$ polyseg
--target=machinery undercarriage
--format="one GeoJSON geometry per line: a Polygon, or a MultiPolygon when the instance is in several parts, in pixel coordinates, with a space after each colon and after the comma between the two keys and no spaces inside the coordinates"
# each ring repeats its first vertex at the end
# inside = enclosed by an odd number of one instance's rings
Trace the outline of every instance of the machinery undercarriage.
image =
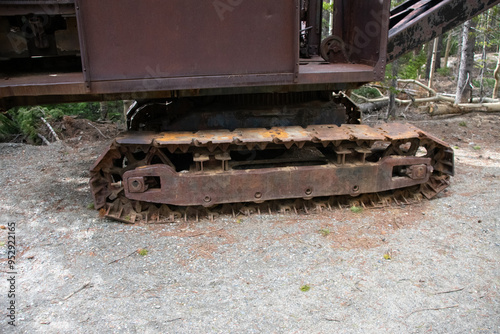
{"type": "MultiPolygon", "coordinates": [[[[431,198],[449,185],[449,179],[453,172],[453,151],[447,144],[411,125],[390,123],[375,127],[357,124],[343,124],[345,119],[355,121],[356,110],[345,96],[337,96],[332,102],[338,107],[329,111],[339,123],[303,125],[273,126],[256,128],[233,128],[239,124],[244,124],[245,118],[231,128],[158,132],[130,131],[113,141],[108,151],[101,156],[92,168],[90,184],[96,207],[104,216],[129,223],[146,222],[171,222],[181,219],[213,218],[221,213],[238,214],[311,211],[347,205],[380,206],[392,203],[409,203],[422,197],[431,198]]],[[[283,109],[287,109],[289,114],[302,115],[299,120],[304,121],[303,107],[268,106],[267,117],[263,117],[262,106],[257,114],[267,120],[283,119],[283,109]]],[[[309,119],[316,119],[311,106],[321,102],[307,102],[309,119]]],[[[155,113],[145,108],[143,120],[155,113]]],[[[318,114],[324,114],[322,108],[318,106],[318,114]]],[[[148,124],[139,122],[144,127],[148,128],[148,124]]]]}

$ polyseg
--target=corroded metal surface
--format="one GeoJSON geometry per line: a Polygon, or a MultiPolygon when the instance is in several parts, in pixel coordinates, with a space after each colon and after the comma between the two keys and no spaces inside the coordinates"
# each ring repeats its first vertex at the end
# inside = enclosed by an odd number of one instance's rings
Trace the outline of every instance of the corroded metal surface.
{"type": "Polygon", "coordinates": [[[352,163],[341,165],[333,163],[317,166],[285,167],[275,167],[258,169],[207,171],[200,171],[189,173],[177,173],[170,167],[163,165],[155,165],[147,166],[126,172],[123,176],[124,194],[127,199],[180,206],[211,206],[217,204],[299,198],[332,196],[337,195],[355,195],[365,193],[373,193],[412,186],[427,182],[432,172],[429,158],[403,157],[384,157],[377,163],[352,163]],[[418,177],[393,177],[393,171],[395,166],[423,166],[423,173],[418,177]],[[144,184],[144,180],[151,177],[158,177],[161,183],[159,188],[148,189],[140,186],[144,184]],[[132,187],[135,182],[137,186],[132,187]]]}
{"type": "Polygon", "coordinates": [[[20,1],[0,1],[0,56],[0,108],[5,109],[23,105],[126,99],[167,99],[177,96],[211,96],[216,95],[339,90],[354,89],[362,83],[384,79],[386,63],[499,3],[500,0],[409,0],[389,12],[389,1],[343,0],[335,1],[333,31],[321,48],[319,41],[322,29],[321,8],[319,1],[308,1],[307,13],[303,5],[306,1],[290,0],[219,1],[177,0],[164,1],[142,0],[121,1],[109,0],[20,1]],[[28,22],[32,14],[43,17],[43,33],[50,35],[48,48],[32,47],[40,44],[23,22],[28,22]],[[69,54],[62,44],[75,46],[69,54]],[[52,63],[50,70],[44,67],[47,63],[52,63]],[[59,22],[56,29],[51,22],[59,22]]]}
{"type": "MultiPolygon", "coordinates": [[[[167,99],[177,96],[211,96],[215,95],[347,90],[366,82],[383,79],[384,75],[389,17],[389,1],[342,0],[334,2],[339,16],[335,21],[336,32],[344,45],[349,45],[349,57],[327,63],[320,57],[319,45],[323,22],[321,0],[308,1],[307,12],[302,14],[304,1],[294,0],[213,1],[183,0],[156,1],[152,0],[132,0],[125,2],[118,0],[76,0],[72,1],[0,1],[0,26],[5,28],[0,33],[0,61],[8,71],[0,82],[0,107],[6,109],[19,105],[123,99],[167,99]],[[70,41],[79,48],[68,57],[79,63],[65,69],[63,61],[54,61],[54,68],[48,71],[30,57],[39,55],[40,49],[18,56],[9,42],[11,31],[19,31],[15,40],[31,40],[30,35],[4,15],[16,15],[16,21],[22,22],[31,14],[35,3],[42,3],[40,15],[66,22],[67,9],[71,10],[72,23],[61,25],[51,39],[56,44],[71,32],[70,41]],[[13,49],[9,53],[23,61],[15,62],[1,53],[6,48],[13,49]]],[[[54,49],[49,55],[56,58],[66,55],[54,49]]]]}
{"type": "Polygon", "coordinates": [[[269,203],[276,200],[306,200],[336,196],[357,196],[418,187],[412,194],[420,193],[429,199],[448,186],[450,177],[453,173],[453,150],[448,146],[410,124],[393,124],[371,127],[364,125],[332,125],[312,126],[305,129],[298,127],[280,127],[229,131],[221,130],[161,133],[157,134],[134,132],[128,133],[114,141],[107,153],[100,157],[91,170],[91,186],[96,208],[105,210],[108,216],[129,222],[144,221],[155,212],[162,219],[171,220],[199,207],[205,207],[205,215],[217,213],[222,207],[211,209],[217,206],[235,203],[269,203]],[[259,153],[285,151],[281,157],[259,157],[259,153]],[[248,158],[237,160],[238,152],[253,152],[248,158]],[[176,160],[178,156],[188,157],[188,163],[180,164],[176,160]],[[177,212],[172,219],[171,212],[177,212]]]}

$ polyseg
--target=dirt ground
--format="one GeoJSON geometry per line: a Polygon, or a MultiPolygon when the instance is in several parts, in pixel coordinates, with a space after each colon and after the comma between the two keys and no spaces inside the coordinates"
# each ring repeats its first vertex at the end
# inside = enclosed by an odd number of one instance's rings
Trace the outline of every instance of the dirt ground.
{"type": "Polygon", "coordinates": [[[77,132],[72,137],[49,146],[33,146],[9,143],[0,144],[0,333],[39,333],[409,333],[500,333],[500,177],[500,114],[471,114],[431,119],[423,114],[409,113],[406,120],[448,142],[455,148],[456,175],[450,188],[436,199],[413,205],[364,210],[358,214],[345,209],[314,214],[237,217],[223,217],[212,223],[207,221],[157,225],[127,225],[99,218],[97,212],[88,208],[91,201],[88,185],[89,167],[110,142],[99,134],[89,137],[77,132]],[[9,226],[15,228],[16,262],[11,268],[8,260],[9,226]],[[12,299],[15,303],[15,328],[8,324],[12,299]]]}

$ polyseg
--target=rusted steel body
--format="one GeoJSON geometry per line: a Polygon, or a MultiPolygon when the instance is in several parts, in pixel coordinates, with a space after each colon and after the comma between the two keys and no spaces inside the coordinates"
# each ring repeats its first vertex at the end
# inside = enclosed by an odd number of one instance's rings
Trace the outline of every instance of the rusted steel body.
{"type": "Polygon", "coordinates": [[[91,184],[96,207],[104,209],[110,217],[127,220],[123,217],[139,217],[140,222],[160,210],[158,206],[143,206],[139,209],[124,204],[123,200],[139,203],[151,203],[168,205],[163,211],[172,211],[171,206],[212,207],[223,204],[252,202],[259,203],[280,199],[308,199],[343,195],[356,196],[419,186],[418,193],[430,198],[448,186],[450,176],[454,174],[453,161],[453,152],[448,145],[411,125],[399,124],[387,124],[377,127],[363,125],[320,125],[306,127],[278,127],[267,129],[210,130],[194,132],[176,132],[158,133],[130,132],[115,140],[108,151],[100,157],[91,170],[91,184]],[[268,152],[281,149],[294,154],[262,158],[254,156],[249,160],[233,160],[235,152],[246,151],[268,152]],[[189,164],[181,168],[175,161],[175,155],[190,156],[189,164]]]}
{"type": "Polygon", "coordinates": [[[335,0],[335,15],[332,35],[321,42],[321,0],[227,1],[170,0],[166,1],[138,0],[125,2],[117,0],[62,0],[54,1],[0,0],[0,72],[4,78],[0,82],[0,108],[6,109],[18,105],[115,99],[147,99],[185,96],[319,90],[339,90],[353,88],[361,83],[383,79],[386,63],[479,13],[497,4],[500,0],[477,0],[407,1],[389,13],[389,0],[335,0]],[[320,55],[330,61],[326,65],[320,55]]]}
{"type": "MultiPolygon", "coordinates": [[[[37,69],[38,63],[33,70],[5,69],[5,79],[0,82],[0,102],[5,108],[21,104],[111,99],[170,98],[174,96],[181,96],[279,92],[317,90],[340,90],[383,78],[386,58],[387,35],[389,15],[373,16],[377,13],[389,13],[389,0],[370,2],[371,12],[358,10],[367,5],[365,0],[349,1],[342,5],[343,20],[337,23],[336,29],[343,32],[340,37],[344,45],[349,46],[348,59],[327,63],[319,56],[321,23],[316,16],[320,12],[321,2],[308,1],[310,10],[305,21],[301,21],[301,0],[210,1],[184,0],[155,1],[151,0],[120,1],[116,0],[77,0],[61,3],[54,1],[0,1],[0,11],[3,24],[8,33],[4,33],[0,55],[10,59],[19,51],[26,56],[37,56],[48,51],[42,48],[22,48],[23,42],[29,44],[31,40],[23,30],[32,27],[16,26],[16,13],[20,18],[23,6],[27,8],[24,17],[37,18],[47,22],[50,17],[61,17],[66,21],[76,19],[79,50],[73,54],[81,60],[81,67],[75,71],[37,69]],[[307,41],[308,59],[300,58],[301,22],[315,24],[307,41]],[[32,10],[38,12],[46,10],[46,15],[30,16],[32,10]],[[74,13],[68,13],[67,6],[74,6],[74,13]],[[33,10],[39,2],[41,10],[33,10]],[[17,49],[11,44],[18,40],[17,49]]],[[[63,25],[55,31],[45,31],[51,40],[69,31],[63,25]]],[[[54,48],[50,56],[60,56],[61,48],[54,48]]],[[[34,63],[33,59],[25,58],[27,64],[34,63]]],[[[3,62],[9,67],[14,62],[3,62]]],[[[14,63],[21,67],[26,64],[14,63]]]]}
{"type": "Polygon", "coordinates": [[[6,109],[18,105],[114,99],[168,98],[182,96],[350,89],[362,83],[383,79],[386,62],[448,30],[469,18],[497,4],[499,0],[475,0],[409,1],[389,12],[389,0],[335,0],[335,15],[332,35],[321,42],[321,0],[227,1],[170,0],[166,1],[138,0],[125,2],[117,0],[68,0],[54,1],[0,0],[0,72],[4,78],[0,82],[0,107],[6,109]],[[330,63],[325,63],[320,55],[324,56],[330,63]],[[54,58],[65,56],[64,60],[54,58]]]}

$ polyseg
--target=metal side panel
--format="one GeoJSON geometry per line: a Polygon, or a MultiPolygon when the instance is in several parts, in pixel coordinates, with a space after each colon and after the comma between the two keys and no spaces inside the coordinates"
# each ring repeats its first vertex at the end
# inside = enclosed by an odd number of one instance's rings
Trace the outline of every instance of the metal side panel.
{"type": "MultiPolygon", "coordinates": [[[[166,1],[150,0],[78,0],[81,35],[84,39],[86,67],[90,81],[150,79],[230,75],[235,76],[242,76],[250,74],[273,74],[294,73],[296,64],[298,30],[291,28],[297,25],[297,10],[295,0],[210,1],[190,0],[170,0],[166,1]]],[[[231,81],[230,77],[224,81],[231,81]]]]}

